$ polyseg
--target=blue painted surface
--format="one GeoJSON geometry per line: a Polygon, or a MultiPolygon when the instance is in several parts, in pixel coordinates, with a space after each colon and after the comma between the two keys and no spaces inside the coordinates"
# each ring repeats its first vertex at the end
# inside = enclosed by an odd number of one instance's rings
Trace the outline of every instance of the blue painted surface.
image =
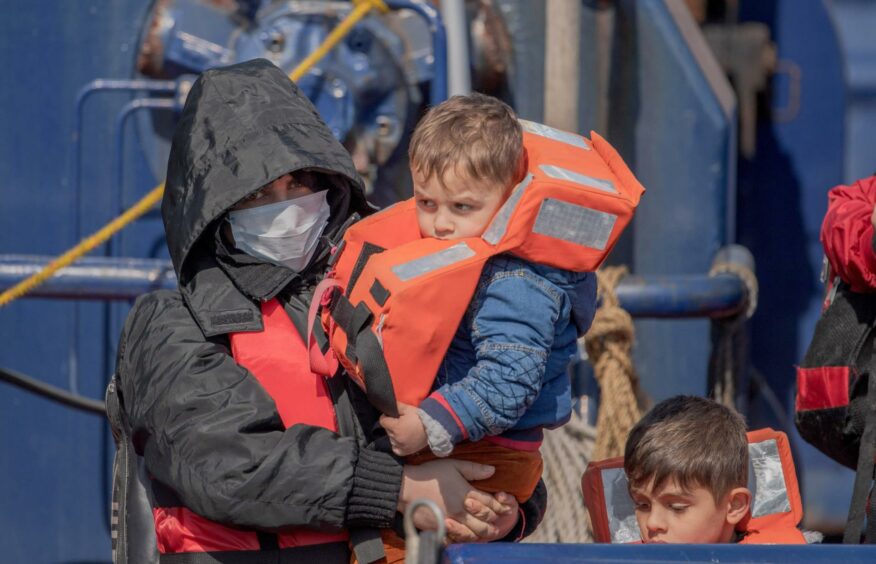
{"type": "MultiPolygon", "coordinates": [[[[735,150],[735,103],[723,103],[703,72],[707,71],[698,60],[664,2],[652,0],[637,1],[627,0],[616,3],[617,10],[609,97],[608,140],[613,143],[647,190],[637,211],[629,239],[622,243],[612,261],[630,264],[632,272],[643,276],[706,273],[717,250],[732,239],[732,211],[726,203],[733,197],[735,150]]],[[[677,393],[706,394],[710,332],[708,321],[643,321],[636,322],[637,337],[636,364],[644,390],[656,401],[677,393]]]]}
{"type": "Polygon", "coordinates": [[[876,43],[873,39],[873,31],[876,27],[876,5],[865,0],[834,0],[828,4],[831,19],[836,31],[839,46],[843,54],[846,102],[845,137],[845,153],[843,181],[847,183],[876,173],[876,87],[876,43]]]}
{"type": "MultiPolygon", "coordinates": [[[[175,117],[172,111],[156,122],[141,106],[172,105],[180,101],[169,98],[177,84],[163,84],[161,93],[100,88],[83,97],[83,88],[101,78],[135,80],[135,63],[142,33],[154,4],[143,0],[62,2],[58,0],[38,0],[26,3],[0,3],[0,55],[6,79],[0,93],[0,121],[5,125],[0,140],[0,173],[4,202],[0,209],[0,254],[56,256],[132,205],[161,181],[165,165],[167,136],[175,117]]],[[[0,512],[0,562],[96,562],[109,560],[109,478],[113,445],[104,420],[72,410],[0,383],[0,497],[6,510],[0,512]]],[[[107,302],[24,299],[0,311],[0,365],[90,398],[101,398],[113,366],[116,342],[130,304],[124,301],[107,302]]],[[[162,222],[154,209],[91,254],[95,257],[138,257],[167,260],[162,222]]],[[[228,28],[202,14],[197,18],[179,21],[191,31],[200,29],[212,42],[228,36],[228,28]],[[203,30],[197,25],[213,21],[203,30]]],[[[350,126],[348,106],[321,105],[329,122],[336,116],[340,135],[350,126]]],[[[384,74],[372,75],[359,66],[351,81],[376,81],[377,88],[388,88],[384,74]]],[[[333,55],[355,67],[356,50],[362,46],[347,42],[333,55]]],[[[394,105],[371,102],[369,118],[395,110],[394,105]]],[[[193,64],[181,50],[170,50],[178,68],[193,64]]],[[[439,33],[437,14],[418,2],[417,10],[432,18],[429,23],[439,33]]],[[[441,80],[431,95],[444,97],[441,80]]],[[[318,98],[328,90],[314,88],[318,98]]],[[[324,29],[314,36],[317,41],[326,34],[324,29]]]]}
{"type": "MultiPolygon", "coordinates": [[[[97,77],[131,78],[137,38],[148,4],[140,0],[61,2],[54,0],[37,0],[27,3],[0,3],[0,56],[4,69],[4,86],[0,90],[0,174],[2,189],[0,252],[54,255],[78,242],[77,222],[85,232],[94,230],[115,215],[111,209],[110,172],[111,136],[114,116],[131,95],[127,93],[97,93],[85,102],[83,121],[83,200],[77,203],[72,189],[74,106],[79,88],[97,77]]],[[[0,388],[0,526],[0,560],[7,562],[97,562],[109,560],[108,483],[111,443],[104,419],[72,410],[3,384],[0,388]]],[[[0,364],[93,398],[101,398],[108,377],[107,366],[115,345],[106,342],[103,318],[108,307],[103,304],[24,299],[0,311],[0,364]]],[[[129,157],[132,190],[143,191],[155,180],[129,157]]],[[[129,240],[158,236],[159,225],[146,219],[129,240]]],[[[126,306],[114,305],[120,315],[126,306]]]]}
{"type": "Polygon", "coordinates": [[[779,413],[759,396],[752,405],[749,421],[755,426],[777,426],[789,431],[794,444],[805,510],[806,525],[835,533],[845,520],[852,486],[852,473],[833,462],[801,440],[793,427],[794,365],[803,358],[820,312],[822,289],[819,278],[823,252],[818,238],[821,222],[827,207],[827,192],[832,186],[876,172],[876,139],[874,75],[876,52],[872,38],[876,4],[862,1],[780,0],[774,2],[742,1],[739,19],[765,22],[770,28],[781,60],[780,73],[772,80],[773,106],[781,111],[759,121],[755,158],[739,161],[739,242],[747,246],[755,256],[761,289],[759,310],[751,322],[751,350],[753,369],[761,373],[782,405],[779,413]],[[799,104],[795,103],[793,81],[791,69],[799,70],[799,104]]]}
{"type": "Polygon", "coordinates": [[[876,546],[863,546],[793,545],[787,546],[765,545],[657,545],[549,544],[471,545],[453,545],[446,550],[442,560],[442,564],[482,564],[498,562],[510,563],[539,562],[550,562],[555,564],[578,563],[679,562],[707,563],[734,562],[763,563],[794,562],[833,564],[837,562],[851,563],[871,563],[876,561],[876,546]]]}
{"type": "MultiPolygon", "coordinates": [[[[6,79],[0,91],[0,175],[2,187],[0,254],[54,255],[61,252],[135,202],[161,179],[154,148],[140,145],[151,133],[147,119],[129,119],[120,143],[114,134],[120,110],[140,93],[97,92],[83,103],[81,135],[81,199],[75,196],[74,106],[81,87],[98,77],[133,78],[138,38],[151,5],[143,0],[33,0],[26,3],[0,3],[0,55],[6,79]]],[[[788,122],[759,124],[757,157],[739,163],[739,240],[754,252],[761,284],[760,309],[752,324],[753,363],[790,409],[794,363],[801,359],[818,314],[820,248],[816,237],[830,186],[873,172],[874,90],[873,4],[859,1],[751,0],[742,2],[741,18],[769,23],[781,56],[802,69],[800,112],[788,122]]],[[[620,259],[647,278],[706,273],[716,250],[733,239],[735,111],[720,105],[661,1],[620,0],[616,7],[626,17],[616,36],[609,137],[649,189],[620,259]]],[[[14,562],[108,561],[108,477],[112,444],[104,421],[0,384],[0,531],[0,560],[14,562]]],[[[29,299],[0,310],[0,364],[93,398],[101,397],[112,366],[116,341],[128,304],[29,299]]],[[[704,393],[710,333],[705,321],[639,321],[637,362],[646,388],[655,399],[681,392],[704,393]]],[[[797,443],[807,521],[813,526],[844,517],[851,481],[826,458],[797,443]]],[[[649,561],[662,552],[624,552],[625,547],[514,547],[456,547],[449,552],[476,561],[514,560],[649,561]]],[[[95,255],[167,259],[159,215],[152,211],[95,255]]],[[[527,117],[538,119],[541,74],[513,77],[518,92],[530,93],[517,103],[527,117]]],[[[733,547],[675,547],[675,557],[734,560],[733,547]]],[[[854,559],[864,553],[806,547],[805,560],[854,559]]],[[[749,419],[754,427],[766,424],[791,429],[760,401],[749,419]]],[[[763,546],[764,552],[746,553],[749,561],[783,555],[794,561],[797,553],[763,546]]],[[[774,79],[775,105],[787,105],[787,75],[774,79]]],[[[545,39],[534,32],[538,50],[545,39]]],[[[583,112],[583,121],[595,119],[593,113],[583,112]]],[[[503,0],[503,8],[521,3],[503,0]]]]}

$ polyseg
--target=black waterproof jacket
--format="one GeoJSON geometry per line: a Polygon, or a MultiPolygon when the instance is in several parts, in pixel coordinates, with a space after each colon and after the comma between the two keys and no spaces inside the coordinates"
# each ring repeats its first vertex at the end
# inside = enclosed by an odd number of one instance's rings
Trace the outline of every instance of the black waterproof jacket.
{"type": "MultiPolygon", "coordinates": [[[[204,72],[191,89],[173,140],[162,207],[168,246],[179,281],[179,291],[154,291],[139,298],[130,313],[120,339],[116,375],[107,393],[108,411],[118,446],[113,483],[114,560],[118,562],[159,562],[151,507],[181,505],[210,520],[260,531],[265,551],[273,550],[268,533],[297,525],[329,530],[390,526],[394,519],[403,466],[394,456],[365,446],[376,416],[361,394],[342,377],[329,380],[341,433],[299,424],[285,430],[273,400],[250,373],[234,361],[229,350],[228,333],[262,330],[259,302],[277,297],[302,334],[313,288],[324,271],[331,238],[336,238],[352,213],[369,213],[361,182],[346,151],[332,135],[311,104],[282,71],[267,61],[260,60],[204,72]],[[220,232],[225,213],[233,204],[283,174],[305,168],[326,172],[332,214],[320,247],[305,270],[299,273],[249,257],[226,244],[220,232]]],[[[319,561],[323,564],[347,561],[346,547],[322,546],[307,554],[279,555],[275,561],[319,561]]],[[[535,529],[544,508],[543,495],[527,506],[527,529],[535,529]]]]}
{"type": "MultiPolygon", "coordinates": [[[[173,141],[162,208],[169,250],[179,279],[179,292],[157,291],[140,297],[129,314],[119,345],[116,385],[110,388],[120,405],[118,426],[134,448],[128,468],[117,468],[116,490],[125,485],[118,481],[144,474],[146,504],[136,507],[129,494],[125,509],[119,508],[119,533],[127,533],[115,543],[129,562],[157,561],[150,506],[169,496],[202,516],[226,524],[271,531],[300,524],[334,531],[354,525],[387,526],[394,518],[402,465],[391,455],[361,447],[347,416],[347,437],[301,424],[285,430],[271,398],[248,371],[234,362],[228,350],[228,333],[262,330],[259,301],[279,297],[298,328],[303,326],[313,284],[321,273],[328,246],[324,239],[310,266],[301,274],[256,260],[224,247],[218,232],[224,214],[234,203],[287,172],[309,167],[331,173],[329,195],[332,212],[327,234],[332,235],[352,212],[367,213],[360,180],[346,151],[334,138],[309,102],[278,68],[263,60],[203,73],[191,90],[173,141]]],[[[334,386],[333,395],[351,412],[345,390],[334,386]]]]}

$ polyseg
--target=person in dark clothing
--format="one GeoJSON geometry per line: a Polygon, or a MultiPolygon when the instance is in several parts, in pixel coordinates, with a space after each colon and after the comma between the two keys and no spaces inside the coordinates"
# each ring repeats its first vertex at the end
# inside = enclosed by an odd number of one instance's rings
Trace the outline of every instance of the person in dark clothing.
{"type": "MultiPolygon", "coordinates": [[[[324,380],[310,371],[309,356],[326,350],[325,338],[317,326],[314,343],[305,342],[312,289],[324,274],[334,243],[356,216],[371,212],[350,157],[329,131],[311,104],[281,70],[263,59],[205,72],[193,85],[173,138],[162,210],[169,250],[179,281],[178,291],[156,291],[140,297],[131,310],[120,339],[116,374],[107,391],[108,412],[118,447],[114,472],[114,561],[119,562],[293,562],[348,562],[350,545],[373,548],[371,530],[393,526],[406,504],[418,498],[431,498],[447,511],[451,541],[483,541],[520,538],[535,529],[545,509],[545,486],[520,508],[473,489],[468,482],[490,476],[491,467],[449,459],[410,468],[377,444],[386,440],[363,393],[342,374],[324,380]]],[[[356,549],[361,562],[380,556],[356,549]]]]}

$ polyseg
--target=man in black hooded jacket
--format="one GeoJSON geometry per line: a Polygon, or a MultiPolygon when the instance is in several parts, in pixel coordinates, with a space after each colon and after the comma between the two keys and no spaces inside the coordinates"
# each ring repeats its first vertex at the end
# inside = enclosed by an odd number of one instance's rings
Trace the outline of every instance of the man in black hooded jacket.
{"type": "MultiPolygon", "coordinates": [[[[120,339],[116,375],[107,392],[108,411],[118,446],[113,485],[114,560],[118,562],[347,562],[349,555],[346,530],[357,545],[368,547],[368,529],[392,526],[404,505],[418,497],[433,498],[456,520],[447,524],[451,538],[460,541],[521,537],[536,527],[546,506],[543,484],[530,502],[510,513],[497,499],[472,489],[467,481],[488,477],[491,468],[450,460],[410,468],[373,444],[376,416],[360,391],[343,376],[313,382],[325,393],[334,421],[322,426],[302,424],[293,399],[272,396],[262,376],[232,353],[236,336],[265,334],[267,305],[275,304],[301,344],[313,289],[326,268],[332,241],[337,241],[353,215],[371,212],[350,158],[306,98],[281,70],[263,59],[205,72],[192,87],[173,139],[162,208],[168,245],[179,282],[178,291],[155,291],[136,300],[120,339]]],[[[313,377],[302,368],[293,377],[313,377]]]]}

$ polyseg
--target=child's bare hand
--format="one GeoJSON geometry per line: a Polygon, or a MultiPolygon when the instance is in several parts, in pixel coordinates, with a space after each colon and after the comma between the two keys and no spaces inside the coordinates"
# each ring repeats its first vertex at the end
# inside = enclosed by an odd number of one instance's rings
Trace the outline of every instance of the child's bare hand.
{"type": "Polygon", "coordinates": [[[473,489],[467,493],[464,503],[464,506],[467,512],[473,516],[483,521],[490,523],[494,523],[504,516],[514,512],[515,516],[518,505],[514,497],[504,492],[499,492],[493,495],[486,494],[478,490],[473,489]]]}
{"type": "Polygon", "coordinates": [[[398,405],[399,416],[395,418],[383,415],[379,418],[380,425],[385,429],[390,440],[393,452],[397,455],[404,456],[416,453],[425,448],[428,443],[426,433],[416,407],[400,403],[398,405]]]}
{"type": "Polygon", "coordinates": [[[502,492],[492,495],[473,489],[468,492],[464,501],[464,506],[467,513],[475,519],[473,523],[480,524],[480,522],[487,523],[488,527],[478,527],[474,525],[470,528],[451,518],[445,518],[445,524],[449,541],[458,543],[467,542],[489,542],[503,538],[514,528],[519,518],[518,504],[514,497],[502,492]]]}

